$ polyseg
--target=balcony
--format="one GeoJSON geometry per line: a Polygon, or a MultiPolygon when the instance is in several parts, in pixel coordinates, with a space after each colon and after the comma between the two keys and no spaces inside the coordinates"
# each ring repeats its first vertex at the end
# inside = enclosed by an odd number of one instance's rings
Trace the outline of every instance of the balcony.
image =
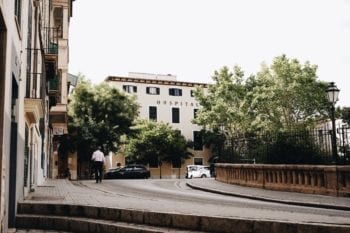
{"type": "Polygon", "coordinates": [[[49,105],[50,109],[51,107],[56,106],[56,104],[60,102],[60,100],[59,102],[61,96],[60,89],[61,91],[60,85],[60,81],[57,75],[55,75],[55,77],[48,80],[48,87],[49,105]]]}
{"type": "Polygon", "coordinates": [[[50,55],[57,56],[58,54],[58,42],[59,38],[62,38],[62,32],[61,27],[44,27],[42,31],[43,37],[43,44],[45,55],[50,55]]]}
{"type": "Polygon", "coordinates": [[[55,70],[57,66],[58,54],[59,50],[58,46],[58,42],[59,38],[62,38],[62,32],[61,27],[45,27],[43,28],[42,29],[42,39],[45,58],[46,69],[49,70],[52,68],[55,70]]]}
{"type": "Polygon", "coordinates": [[[58,77],[57,76],[54,78],[49,80],[48,82],[48,86],[49,94],[51,93],[55,93],[59,92],[60,88],[60,82],[58,77]]]}
{"type": "Polygon", "coordinates": [[[43,103],[42,99],[25,98],[24,101],[24,108],[25,114],[27,118],[31,124],[39,122],[40,118],[44,117],[43,116],[43,103]]]}
{"type": "Polygon", "coordinates": [[[50,109],[50,113],[49,120],[50,125],[52,125],[53,129],[61,129],[58,131],[62,132],[67,133],[67,124],[68,120],[67,111],[67,105],[61,104],[57,104],[50,109]]]}

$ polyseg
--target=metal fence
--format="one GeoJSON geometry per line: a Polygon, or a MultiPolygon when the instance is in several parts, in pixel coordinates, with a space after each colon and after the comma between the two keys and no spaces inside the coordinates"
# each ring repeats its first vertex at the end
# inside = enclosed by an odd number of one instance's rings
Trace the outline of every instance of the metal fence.
{"type": "Polygon", "coordinates": [[[248,163],[260,163],[283,164],[330,164],[334,163],[343,164],[350,164],[350,126],[344,125],[337,128],[336,132],[338,153],[336,162],[334,161],[332,155],[331,130],[325,129],[320,129],[271,133],[263,133],[241,137],[225,139],[226,140],[219,156],[219,162],[248,163]]]}
{"type": "Polygon", "coordinates": [[[62,31],[61,27],[44,27],[42,31],[42,35],[43,39],[44,47],[45,54],[49,54],[56,55],[58,54],[58,39],[61,38],[62,38],[62,31]]]}

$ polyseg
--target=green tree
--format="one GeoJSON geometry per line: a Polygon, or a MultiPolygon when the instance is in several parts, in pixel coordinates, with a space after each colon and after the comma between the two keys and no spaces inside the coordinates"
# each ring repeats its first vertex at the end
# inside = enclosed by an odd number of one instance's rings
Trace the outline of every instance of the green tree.
{"type": "Polygon", "coordinates": [[[231,72],[230,68],[225,67],[215,72],[213,77],[214,83],[210,85],[206,92],[199,88],[195,91],[195,96],[197,100],[202,107],[197,113],[197,117],[192,122],[204,127],[205,130],[212,132],[211,138],[217,139],[212,141],[217,144],[212,147],[221,158],[224,154],[228,154],[231,160],[235,160],[247,155],[241,152],[246,149],[247,145],[243,141],[238,139],[245,137],[253,137],[258,134],[268,132],[272,133],[283,132],[294,130],[311,128],[320,120],[328,117],[329,111],[329,104],[326,97],[325,92],[327,84],[317,80],[317,65],[312,65],[308,62],[302,64],[296,59],[290,59],[283,55],[275,58],[270,66],[262,64],[260,71],[255,74],[245,78],[243,72],[238,66],[234,66],[231,72]],[[230,148],[223,148],[218,140],[221,135],[230,140],[229,145],[230,148]]]}
{"type": "Polygon", "coordinates": [[[250,85],[249,99],[247,99],[246,105],[248,110],[253,116],[251,125],[257,129],[261,129],[271,131],[289,130],[297,128],[304,128],[311,125],[317,121],[314,120],[323,118],[328,115],[328,103],[326,98],[325,91],[327,84],[324,82],[318,81],[316,73],[317,69],[317,65],[311,65],[308,61],[303,65],[296,59],[289,59],[284,55],[276,57],[270,67],[263,65],[261,69],[256,76],[252,76],[248,82],[250,85]]]}
{"type": "Polygon", "coordinates": [[[130,128],[138,114],[138,106],[135,101],[124,94],[106,84],[96,85],[98,86],[93,85],[88,81],[82,79],[75,89],[69,104],[69,129],[71,133],[71,137],[75,144],[81,159],[85,161],[90,159],[91,153],[97,146],[101,146],[104,152],[107,153],[110,151],[116,151],[120,143],[120,136],[126,134],[131,134],[131,129],[130,128]]]}
{"type": "Polygon", "coordinates": [[[140,121],[134,128],[135,134],[127,140],[125,146],[124,151],[129,161],[138,162],[145,164],[148,164],[152,161],[158,163],[161,169],[162,162],[166,162],[179,164],[183,163],[185,159],[188,159],[191,155],[191,153],[187,151],[187,144],[186,140],[179,130],[173,130],[169,124],[162,123],[158,123],[151,121],[140,121]]]}
{"type": "Polygon", "coordinates": [[[238,66],[235,66],[231,72],[228,67],[224,67],[218,71],[215,71],[213,78],[215,83],[209,86],[206,94],[203,89],[198,88],[195,92],[195,97],[202,107],[197,113],[197,115],[193,122],[206,128],[204,129],[217,131],[219,130],[224,130],[227,135],[232,137],[245,131],[246,119],[243,107],[244,99],[247,93],[244,85],[243,72],[238,66]]]}
{"type": "Polygon", "coordinates": [[[206,129],[213,130],[222,129],[227,138],[258,131],[282,131],[298,128],[304,128],[313,124],[319,119],[326,117],[328,113],[328,104],[325,93],[326,83],[318,81],[316,73],[318,67],[307,62],[303,65],[296,59],[289,59],[284,55],[275,58],[271,66],[263,64],[260,71],[255,75],[244,78],[244,72],[236,65],[231,72],[228,67],[224,67],[219,71],[215,71],[213,78],[215,84],[209,85],[207,93],[200,89],[195,92],[195,96],[203,108],[198,111],[195,123],[202,126],[206,129]]]}

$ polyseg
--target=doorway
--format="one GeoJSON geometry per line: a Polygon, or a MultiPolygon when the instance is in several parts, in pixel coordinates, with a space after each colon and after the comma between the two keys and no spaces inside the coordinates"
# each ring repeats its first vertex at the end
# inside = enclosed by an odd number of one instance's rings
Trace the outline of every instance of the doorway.
{"type": "Polygon", "coordinates": [[[17,194],[16,190],[17,186],[17,148],[18,126],[18,98],[18,85],[15,77],[12,78],[11,111],[11,125],[10,148],[10,156],[9,160],[10,164],[9,175],[9,217],[8,226],[11,228],[15,227],[16,205],[17,194]]]}

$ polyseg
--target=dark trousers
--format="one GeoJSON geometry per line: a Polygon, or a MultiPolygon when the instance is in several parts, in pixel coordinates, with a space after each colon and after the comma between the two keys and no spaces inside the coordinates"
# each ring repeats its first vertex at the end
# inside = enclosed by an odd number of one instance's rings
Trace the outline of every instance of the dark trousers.
{"type": "Polygon", "coordinates": [[[103,171],[103,162],[99,161],[95,161],[94,164],[95,170],[95,174],[96,182],[97,184],[99,180],[100,182],[102,181],[103,171]]]}

